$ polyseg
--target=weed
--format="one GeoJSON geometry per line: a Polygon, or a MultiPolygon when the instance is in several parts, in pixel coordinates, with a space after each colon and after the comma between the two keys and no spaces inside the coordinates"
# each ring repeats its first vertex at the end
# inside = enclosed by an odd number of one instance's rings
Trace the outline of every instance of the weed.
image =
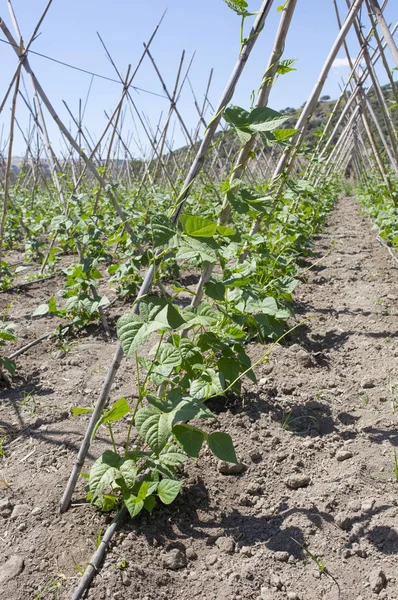
{"type": "Polygon", "coordinates": [[[58,575],[60,576],[53,576],[47,581],[42,585],[36,593],[34,600],[48,600],[49,594],[52,594],[52,600],[61,600],[60,591],[66,580],[64,576],[58,575]]]}
{"type": "Polygon", "coordinates": [[[37,413],[39,408],[39,405],[33,393],[34,392],[25,392],[24,395],[23,399],[21,403],[23,407],[27,409],[30,415],[33,415],[37,413]]]}
{"type": "Polygon", "coordinates": [[[394,382],[391,382],[388,388],[388,390],[391,396],[391,405],[393,414],[397,413],[398,407],[398,384],[394,382]]]}
{"type": "Polygon", "coordinates": [[[311,552],[308,547],[305,546],[293,538],[290,538],[297,544],[301,547],[301,548],[317,566],[321,574],[327,574],[327,571],[326,566],[324,560],[317,555],[311,552]]]}
{"type": "Polygon", "coordinates": [[[2,458],[6,455],[5,454],[4,444],[7,438],[5,437],[7,436],[4,436],[0,437],[0,458],[2,458]]]}

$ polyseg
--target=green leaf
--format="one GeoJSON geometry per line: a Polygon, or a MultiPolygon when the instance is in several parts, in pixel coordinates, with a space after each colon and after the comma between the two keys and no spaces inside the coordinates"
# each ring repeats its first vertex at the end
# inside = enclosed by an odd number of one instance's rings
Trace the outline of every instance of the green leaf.
{"type": "Polygon", "coordinates": [[[211,397],[222,394],[224,390],[224,380],[222,374],[217,372],[213,369],[208,368],[206,372],[202,373],[201,377],[191,382],[190,393],[192,397],[203,401],[211,397]]]}
{"type": "Polygon", "coordinates": [[[131,517],[134,518],[143,509],[144,505],[144,501],[138,498],[134,495],[130,493],[124,493],[123,498],[124,502],[128,510],[131,517]]]}
{"type": "Polygon", "coordinates": [[[93,408],[77,407],[72,407],[72,413],[74,416],[78,416],[82,414],[91,413],[92,413],[94,409],[93,408]]]}
{"type": "Polygon", "coordinates": [[[190,238],[185,238],[183,237],[176,256],[178,260],[199,260],[204,263],[213,264],[217,262],[217,258],[215,250],[208,242],[204,242],[205,237],[200,239],[190,238]]]}
{"type": "Polygon", "coordinates": [[[257,107],[251,111],[249,118],[249,128],[252,133],[267,131],[272,131],[276,129],[288,119],[288,117],[282,115],[278,112],[268,107],[257,107]]]}
{"type": "Polygon", "coordinates": [[[202,301],[196,311],[194,308],[189,307],[183,311],[183,315],[189,327],[201,326],[206,328],[214,326],[218,322],[219,314],[216,310],[207,303],[202,301]]]}
{"type": "Polygon", "coordinates": [[[102,510],[105,512],[109,512],[115,509],[116,506],[118,501],[118,497],[115,495],[109,494],[105,494],[103,498],[102,499],[102,510]]]}
{"type": "Polygon", "coordinates": [[[225,287],[221,282],[214,282],[210,281],[205,284],[204,288],[206,295],[213,299],[220,301],[224,300],[226,288],[225,287]]]}
{"type": "Polygon", "coordinates": [[[293,66],[295,63],[297,59],[286,59],[280,61],[277,68],[277,74],[282,75],[292,71],[296,70],[293,66]]]}
{"type": "Polygon", "coordinates": [[[211,418],[215,415],[208,409],[204,403],[200,400],[195,399],[187,395],[176,407],[173,412],[173,416],[172,423],[173,427],[176,423],[183,421],[188,421],[196,418],[197,419],[211,418]]]}
{"type": "Polygon", "coordinates": [[[203,362],[203,357],[198,347],[193,345],[193,343],[187,338],[181,338],[179,346],[179,350],[184,364],[184,368],[191,367],[195,364],[203,362]]]}
{"type": "Polygon", "coordinates": [[[121,419],[130,412],[130,408],[128,404],[126,399],[123,397],[116,401],[113,405],[109,410],[105,412],[101,418],[102,423],[107,423],[112,421],[116,421],[121,419]]]}
{"type": "Polygon", "coordinates": [[[268,297],[261,299],[250,299],[246,301],[245,306],[246,311],[250,314],[260,313],[273,316],[278,312],[278,306],[276,300],[272,297],[268,297]]]}
{"type": "Polygon", "coordinates": [[[130,408],[125,398],[120,398],[110,409],[103,414],[96,424],[94,429],[92,435],[91,439],[93,439],[99,427],[104,424],[122,419],[126,415],[130,412],[130,408]]]}
{"type": "Polygon", "coordinates": [[[159,456],[159,460],[164,464],[170,467],[175,467],[180,464],[186,461],[188,457],[179,447],[173,444],[165,447],[165,448],[159,456]]]}
{"type": "Polygon", "coordinates": [[[230,8],[239,15],[242,16],[247,16],[248,14],[246,8],[247,10],[248,5],[246,1],[244,0],[224,0],[224,1],[229,7],[230,8]]]}
{"type": "Polygon", "coordinates": [[[224,236],[228,236],[227,237],[236,235],[236,231],[233,229],[229,227],[221,225],[217,225],[217,233],[224,236]]]}
{"type": "Polygon", "coordinates": [[[7,357],[0,357],[0,365],[2,365],[10,374],[12,377],[15,373],[16,367],[16,363],[11,359],[7,357]]]}
{"type": "Polygon", "coordinates": [[[168,479],[162,479],[158,486],[157,493],[160,499],[163,503],[167,505],[172,503],[177,496],[182,486],[182,482],[174,480],[168,479]]]}
{"type": "Polygon", "coordinates": [[[139,316],[132,312],[130,312],[119,319],[117,323],[117,334],[123,350],[124,354],[128,357],[138,350],[150,337],[151,333],[146,330],[140,332],[144,325],[139,316]]]}
{"type": "Polygon", "coordinates": [[[90,472],[89,489],[93,497],[101,496],[104,490],[118,479],[120,479],[121,475],[119,469],[121,459],[119,455],[107,449],[94,463],[90,472]]]}
{"type": "Polygon", "coordinates": [[[236,360],[229,357],[222,357],[217,363],[218,369],[224,376],[226,380],[230,383],[236,380],[239,376],[241,372],[245,370],[238,360],[236,360]]]}
{"type": "Polygon", "coordinates": [[[223,432],[216,432],[209,435],[207,439],[208,444],[210,449],[215,456],[221,460],[236,464],[238,462],[231,437],[227,434],[223,432]]]}
{"type": "Polygon", "coordinates": [[[184,450],[189,456],[193,458],[197,458],[204,441],[205,437],[202,431],[189,425],[185,424],[180,424],[173,427],[173,433],[176,439],[181,445],[184,450]]]}
{"type": "Polygon", "coordinates": [[[149,489],[149,485],[148,482],[144,481],[140,484],[140,486],[137,494],[137,498],[140,500],[144,500],[147,495],[149,489]]]}
{"type": "Polygon", "coordinates": [[[166,244],[176,235],[177,231],[175,224],[167,217],[159,214],[152,217],[151,222],[151,228],[154,245],[156,247],[161,246],[166,244]]]}
{"type": "Polygon", "coordinates": [[[228,124],[238,128],[246,127],[248,125],[250,113],[240,107],[236,106],[231,106],[226,108],[223,114],[224,118],[228,124]]]}
{"type": "Polygon", "coordinates": [[[157,361],[159,363],[154,369],[155,372],[164,376],[167,377],[172,373],[173,369],[181,365],[182,359],[179,349],[175,348],[172,344],[167,343],[162,345],[158,354],[157,361]]]}
{"type": "Polygon", "coordinates": [[[203,237],[208,238],[214,236],[217,230],[217,223],[211,221],[202,217],[183,214],[180,218],[180,221],[186,234],[192,237],[203,237]]]}
{"type": "Polygon", "coordinates": [[[43,316],[49,313],[49,305],[48,303],[44,303],[44,304],[39,305],[34,311],[32,314],[33,317],[39,316],[43,316]]]}
{"type": "Polygon", "coordinates": [[[120,466],[120,472],[122,475],[127,488],[131,490],[134,486],[136,482],[137,474],[137,467],[135,461],[127,458],[123,460],[122,464],[120,466]]]}
{"type": "Polygon", "coordinates": [[[136,415],[135,424],[138,431],[145,441],[156,454],[160,453],[167,443],[168,439],[172,433],[172,427],[171,422],[173,417],[173,413],[162,413],[154,407],[150,406],[139,410],[136,415]]]}
{"type": "Polygon", "coordinates": [[[297,133],[298,129],[276,129],[272,132],[274,136],[277,141],[281,141],[293,136],[297,133]]]}
{"type": "Polygon", "coordinates": [[[52,296],[49,301],[48,306],[48,311],[53,314],[57,312],[57,309],[56,300],[54,296],[52,296]]]}
{"type": "Polygon", "coordinates": [[[179,312],[174,305],[168,303],[163,309],[158,312],[154,318],[153,322],[149,324],[152,331],[160,329],[176,329],[185,324],[185,322],[179,312]]]}
{"type": "Polygon", "coordinates": [[[144,500],[144,508],[151,514],[156,504],[156,500],[155,496],[151,495],[152,496],[147,496],[144,500]]]}

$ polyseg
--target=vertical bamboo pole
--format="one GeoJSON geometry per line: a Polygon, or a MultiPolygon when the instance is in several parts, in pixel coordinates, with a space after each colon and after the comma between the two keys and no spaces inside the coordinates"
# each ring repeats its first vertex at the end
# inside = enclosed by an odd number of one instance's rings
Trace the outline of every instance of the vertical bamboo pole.
{"type": "MultiPolygon", "coordinates": [[[[267,105],[271,89],[274,81],[285,44],[286,38],[298,0],[290,0],[282,14],[280,22],[272,50],[261,84],[256,103],[256,107],[262,107],[267,105]]],[[[236,159],[231,177],[231,182],[241,177],[247,164],[248,159],[256,141],[255,135],[243,146],[236,159]]],[[[209,280],[213,271],[214,265],[208,265],[202,272],[190,306],[197,307],[200,303],[203,296],[203,290],[204,286],[209,280]]],[[[220,215],[218,220],[219,224],[225,223],[229,217],[231,208],[226,196],[223,204],[220,215]]]]}
{"type": "MultiPolygon", "coordinates": [[[[15,121],[15,117],[20,78],[21,68],[22,65],[20,63],[15,82],[15,86],[12,101],[11,112],[10,131],[8,145],[8,152],[7,161],[4,179],[5,183],[4,187],[3,204],[0,225],[0,278],[2,271],[2,265],[3,245],[5,224],[7,211],[7,207],[9,200],[10,174],[11,170],[14,135],[15,121]]],[[[1,374],[1,367],[0,369],[0,376],[1,374]]]]}
{"type": "Polygon", "coordinates": [[[368,0],[371,7],[385,39],[395,63],[395,64],[398,69],[398,49],[392,36],[388,25],[385,20],[383,13],[377,0],[368,0]]]}
{"type": "MultiPolygon", "coordinates": [[[[315,108],[328,74],[339,50],[364,0],[355,0],[352,5],[323,66],[317,82],[311,94],[304,107],[295,127],[299,131],[292,141],[292,145],[286,148],[279,161],[272,177],[269,192],[274,194],[274,203],[276,203],[285,181],[289,174],[293,166],[296,155],[301,146],[310,119],[315,108]],[[282,173],[285,179],[281,181],[282,173]]],[[[259,231],[261,226],[262,218],[260,215],[253,223],[251,228],[250,235],[253,235],[259,231]]],[[[245,249],[241,256],[241,260],[245,259],[247,255],[247,249],[245,249]]]]}

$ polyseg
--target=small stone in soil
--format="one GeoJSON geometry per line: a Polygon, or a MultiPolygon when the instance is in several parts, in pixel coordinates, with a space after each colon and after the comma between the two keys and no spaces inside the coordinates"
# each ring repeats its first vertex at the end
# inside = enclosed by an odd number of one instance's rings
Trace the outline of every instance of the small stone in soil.
{"type": "Polygon", "coordinates": [[[378,595],[387,584],[387,580],[384,572],[380,569],[374,569],[369,576],[369,582],[371,590],[378,595]]]}
{"type": "Polygon", "coordinates": [[[219,461],[218,466],[218,471],[223,474],[238,474],[243,472],[245,467],[243,463],[229,463],[225,461],[219,461]]]}
{"type": "Polygon", "coordinates": [[[361,387],[364,389],[370,389],[376,387],[376,384],[374,379],[370,378],[365,378],[362,382],[361,387]]]}
{"type": "Polygon", "coordinates": [[[261,594],[259,598],[259,600],[272,600],[272,596],[268,588],[262,587],[261,590],[261,594]]]}
{"type": "Polygon", "coordinates": [[[197,554],[195,551],[192,547],[188,547],[186,550],[186,555],[189,560],[196,560],[197,558],[197,554]]]}
{"type": "Polygon", "coordinates": [[[30,512],[30,508],[28,505],[24,504],[19,504],[21,505],[15,505],[10,518],[12,519],[16,519],[22,516],[24,516],[30,512]]]}
{"type": "Polygon", "coordinates": [[[351,520],[348,514],[346,513],[340,512],[336,514],[335,518],[335,522],[338,527],[343,530],[347,530],[349,528],[351,524],[351,520]]]}
{"type": "Polygon", "coordinates": [[[246,489],[246,492],[251,495],[255,496],[259,496],[262,495],[263,491],[262,486],[253,482],[251,483],[249,483],[246,489]]]}
{"type": "Polygon", "coordinates": [[[293,475],[288,478],[285,483],[288,487],[292,489],[296,489],[308,486],[310,483],[310,478],[308,475],[304,475],[296,474],[298,475],[293,475]]]}
{"type": "Polygon", "coordinates": [[[210,554],[208,555],[207,555],[205,560],[207,565],[211,566],[215,564],[216,563],[218,559],[216,554],[210,554]]]}
{"type": "Polygon", "coordinates": [[[293,591],[289,591],[287,594],[287,599],[290,600],[300,600],[298,595],[297,593],[293,591]]]}
{"type": "Polygon", "coordinates": [[[256,463],[261,461],[262,459],[262,454],[258,451],[254,451],[256,450],[249,452],[249,456],[252,461],[256,463]]]}
{"type": "Polygon", "coordinates": [[[187,566],[187,559],[185,555],[180,549],[174,548],[169,551],[163,558],[163,567],[169,569],[173,570],[177,570],[183,568],[187,566]]]}
{"type": "Polygon", "coordinates": [[[235,550],[235,543],[233,539],[228,537],[219,537],[216,542],[216,546],[223,552],[229,554],[233,554],[235,550]]]}
{"type": "Polygon", "coordinates": [[[342,462],[353,457],[353,453],[349,451],[341,450],[336,453],[336,458],[338,462],[342,462]]]}
{"type": "Polygon", "coordinates": [[[304,350],[300,349],[296,354],[296,358],[299,365],[305,368],[309,368],[309,367],[313,366],[313,361],[311,355],[304,350]]]}
{"type": "Polygon", "coordinates": [[[276,551],[274,554],[275,559],[280,562],[287,562],[289,558],[289,553],[286,551],[276,551]]]}
{"type": "Polygon", "coordinates": [[[122,583],[125,586],[130,586],[131,584],[131,579],[129,575],[126,571],[122,571],[121,575],[122,583]]]}
{"type": "Polygon", "coordinates": [[[373,499],[367,499],[362,502],[361,509],[364,512],[369,512],[373,507],[375,503],[375,500],[373,499]]]}
{"type": "Polygon", "coordinates": [[[275,573],[271,573],[270,580],[270,584],[277,589],[280,590],[283,588],[283,583],[279,575],[275,573]]]}
{"type": "Polygon", "coordinates": [[[22,571],[24,567],[24,560],[21,556],[13,555],[0,567],[0,585],[12,580],[19,575],[22,571]]]}
{"type": "Polygon", "coordinates": [[[0,500],[0,516],[4,518],[5,518],[9,517],[12,511],[12,505],[9,499],[5,498],[0,500]]]}

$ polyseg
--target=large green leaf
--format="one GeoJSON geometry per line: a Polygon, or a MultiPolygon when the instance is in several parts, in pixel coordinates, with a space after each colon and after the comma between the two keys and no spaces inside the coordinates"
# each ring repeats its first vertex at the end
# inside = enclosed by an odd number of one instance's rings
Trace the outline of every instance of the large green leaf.
{"type": "Polygon", "coordinates": [[[134,518],[141,511],[144,506],[144,501],[131,493],[123,493],[123,499],[131,517],[134,518]]]}
{"type": "Polygon", "coordinates": [[[185,424],[178,424],[173,427],[173,433],[176,439],[181,445],[184,450],[189,456],[193,458],[197,458],[204,441],[205,437],[202,431],[189,425],[185,424]]]}
{"type": "Polygon", "coordinates": [[[107,450],[95,461],[90,471],[89,486],[90,491],[93,497],[101,496],[105,489],[117,480],[121,478],[121,474],[119,468],[121,461],[120,456],[109,450],[107,450]]]}
{"type": "Polygon", "coordinates": [[[208,444],[210,449],[215,456],[221,460],[233,463],[237,463],[238,462],[231,437],[227,434],[223,432],[216,432],[209,435],[207,439],[208,444]]]}
{"type": "Polygon", "coordinates": [[[201,326],[206,328],[214,326],[218,321],[220,314],[211,306],[205,302],[201,302],[197,309],[190,307],[186,308],[183,312],[183,316],[189,327],[201,326]]]}
{"type": "Polygon", "coordinates": [[[160,453],[167,443],[168,439],[172,433],[172,419],[174,415],[173,413],[164,413],[152,406],[149,406],[139,410],[136,415],[135,424],[138,431],[148,445],[156,454],[160,453]]]}
{"type": "Polygon", "coordinates": [[[182,357],[180,351],[174,345],[167,343],[162,345],[160,349],[157,358],[157,362],[160,364],[157,364],[154,370],[157,373],[166,377],[170,375],[174,369],[180,365],[182,361],[182,357]]]}
{"type": "Polygon", "coordinates": [[[177,234],[177,230],[173,222],[169,218],[164,215],[159,214],[152,217],[151,222],[151,227],[152,235],[155,247],[158,247],[166,244],[177,234]]]}
{"type": "Polygon", "coordinates": [[[260,313],[275,316],[278,311],[278,306],[276,300],[272,297],[268,297],[261,299],[250,299],[246,301],[245,306],[245,310],[250,314],[260,313]]]}
{"type": "Polygon", "coordinates": [[[127,488],[131,490],[134,486],[136,482],[137,474],[137,467],[135,461],[131,459],[125,459],[120,466],[120,472],[122,475],[127,488]]]}
{"type": "Polygon", "coordinates": [[[210,244],[208,238],[195,239],[196,238],[187,238],[183,237],[177,253],[177,259],[182,260],[199,260],[204,263],[208,263],[213,264],[217,262],[217,258],[214,245],[210,244]],[[206,239],[206,242],[203,241],[206,239]]]}
{"type": "Polygon", "coordinates": [[[268,107],[255,107],[251,112],[249,118],[249,128],[252,133],[267,131],[272,131],[279,128],[288,118],[287,116],[284,116],[280,113],[268,107]]]}
{"type": "Polygon", "coordinates": [[[276,140],[278,141],[282,141],[289,138],[294,136],[297,132],[299,130],[293,129],[276,129],[273,131],[273,135],[274,135],[276,140]]]}
{"type": "Polygon", "coordinates": [[[165,447],[159,456],[159,461],[166,465],[170,467],[175,467],[180,464],[181,464],[187,460],[187,454],[180,449],[177,445],[172,444],[165,447]]]}
{"type": "Polygon", "coordinates": [[[222,394],[224,389],[224,380],[222,374],[210,368],[197,379],[192,382],[190,388],[190,394],[194,399],[205,400],[211,397],[222,394]]]}
{"type": "Polygon", "coordinates": [[[192,419],[197,419],[212,418],[214,415],[206,406],[201,400],[195,399],[189,396],[185,396],[176,406],[173,411],[172,426],[179,422],[188,421],[192,419]]]}
{"type": "Polygon", "coordinates": [[[224,300],[226,288],[221,282],[210,281],[205,284],[204,288],[206,295],[213,299],[220,301],[224,300]]]}
{"type": "Polygon", "coordinates": [[[185,232],[188,236],[195,237],[203,237],[207,238],[212,237],[216,234],[217,228],[217,223],[204,218],[199,216],[190,215],[184,214],[179,218],[182,224],[185,232]]]}
{"type": "Polygon", "coordinates": [[[117,321],[117,334],[123,350],[124,354],[128,357],[138,350],[149,338],[151,334],[147,327],[144,327],[145,323],[141,320],[139,316],[132,312],[124,315],[117,321]]]}
{"type": "Polygon", "coordinates": [[[157,493],[161,501],[165,504],[171,504],[177,496],[179,492],[182,485],[182,482],[170,479],[162,479],[158,486],[157,493]]]}
{"type": "Polygon", "coordinates": [[[139,315],[131,312],[123,316],[118,320],[117,327],[117,332],[124,354],[128,357],[139,350],[149,339],[153,332],[161,330],[174,329],[179,327],[185,323],[176,307],[164,300],[155,297],[151,297],[141,302],[139,315]]]}

